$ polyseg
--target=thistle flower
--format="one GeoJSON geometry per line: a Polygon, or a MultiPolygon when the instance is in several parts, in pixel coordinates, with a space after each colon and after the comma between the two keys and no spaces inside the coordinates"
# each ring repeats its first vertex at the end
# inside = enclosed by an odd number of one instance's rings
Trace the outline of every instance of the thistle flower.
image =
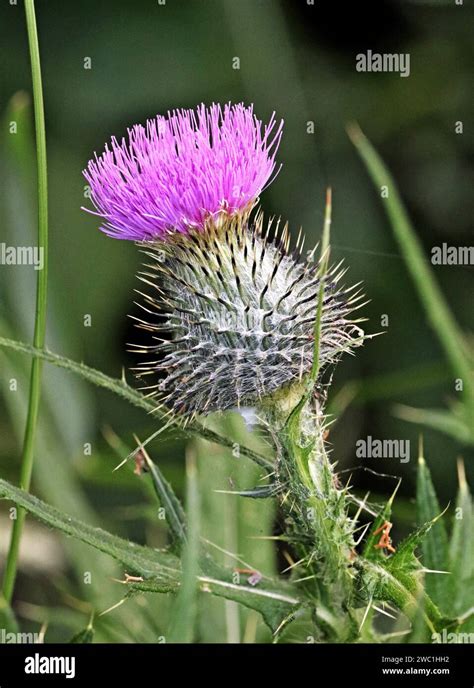
{"type": "Polygon", "coordinates": [[[150,240],[166,236],[170,230],[185,233],[193,229],[202,229],[211,217],[217,223],[226,217],[247,213],[275,171],[275,155],[281,138],[282,122],[277,125],[274,114],[266,126],[254,115],[252,106],[246,107],[242,104],[220,106],[214,103],[208,108],[202,105],[195,110],[177,110],[148,121],[145,127],[137,124],[128,130],[128,139],[120,142],[113,138],[101,156],[90,161],[84,175],[90,186],[91,196],[97,214],[104,219],[101,230],[115,238],[139,241],[150,240]]]}
{"type": "MultiPolygon", "coordinates": [[[[269,240],[270,223],[263,232],[263,216],[260,212],[251,225],[237,216],[220,228],[211,223],[205,226],[204,231],[190,231],[187,236],[177,234],[151,244],[143,250],[151,260],[139,277],[153,291],[143,295],[146,313],[159,311],[162,316],[160,324],[151,324],[148,320],[139,320],[139,326],[152,332],[156,343],[134,349],[154,357],[138,367],[138,377],[165,376],[147,385],[153,395],[175,412],[187,417],[247,405],[255,405],[286,385],[301,382],[311,369],[314,347],[314,325],[320,286],[317,263],[298,261],[298,251],[290,253],[288,227],[283,228],[280,239],[269,240]],[[162,339],[154,333],[161,331],[171,332],[171,340],[162,339]]],[[[344,272],[337,265],[326,277],[323,304],[320,350],[321,368],[335,361],[342,353],[360,343],[361,329],[347,317],[361,296],[352,289],[339,289],[337,285],[344,272]]]]}
{"type": "MultiPolygon", "coordinates": [[[[138,377],[150,379],[149,393],[184,418],[243,405],[256,405],[281,389],[302,382],[311,368],[314,354],[314,326],[321,284],[318,264],[301,262],[290,250],[287,225],[278,239],[269,240],[271,222],[263,232],[263,214],[250,215],[259,194],[274,173],[276,152],[281,136],[282,123],[277,126],[274,114],[263,130],[251,107],[231,105],[175,111],[129,130],[128,142],[112,140],[112,149],[90,163],[85,173],[98,214],[106,220],[101,229],[113,237],[138,240],[151,261],[139,277],[153,289],[142,306],[147,315],[159,311],[163,317],[158,324],[139,318],[139,326],[153,333],[150,345],[138,346],[136,350],[154,357],[139,366],[138,377]],[[161,339],[156,333],[165,329],[172,339],[161,339]]],[[[338,266],[325,276],[319,352],[320,369],[338,359],[341,353],[360,343],[361,329],[348,317],[360,295],[336,287],[343,273],[338,266]]]]}

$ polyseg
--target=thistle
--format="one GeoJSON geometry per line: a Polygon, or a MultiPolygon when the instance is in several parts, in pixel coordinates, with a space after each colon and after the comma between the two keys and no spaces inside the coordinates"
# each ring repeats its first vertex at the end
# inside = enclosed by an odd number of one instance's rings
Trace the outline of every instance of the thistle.
{"type": "MultiPolygon", "coordinates": [[[[322,279],[320,266],[313,251],[305,263],[301,263],[302,235],[292,252],[287,224],[278,236],[281,222],[264,224],[263,212],[253,212],[258,196],[275,171],[275,154],[283,131],[273,115],[265,127],[255,116],[252,109],[239,104],[176,112],[130,129],[128,141],[112,141],[112,149],[90,162],[85,174],[98,213],[104,217],[103,232],[118,238],[138,240],[149,261],[139,277],[149,288],[141,305],[145,313],[161,313],[159,325],[140,317],[138,326],[151,332],[150,343],[134,350],[152,357],[136,370],[141,379],[154,378],[146,387],[158,400],[184,419],[197,415],[267,402],[276,392],[303,384],[312,366],[314,346],[314,323],[322,279]],[[158,336],[164,330],[169,338],[158,336]]],[[[344,272],[338,265],[325,275],[319,354],[321,371],[361,341],[361,329],[348,317],[361,294],[337,286],[344,272]]]]}
{"type": "Polygon", "coordinates": [[[276,125],[274,114],[265,127],[244,105],[213,106],[195,111],[178,111],[129,130],[128,141],[116,142],[85,170],[98,214],[104,218],[103,231],[113,237],[136,240],[148,259],[138,278],[148,287],[141,295],[144,314],[137,325],[150,333],[149,343],[133,349],[147,357],[137,368],[138,377],[148,380],[145,389],[175,418],[185,423],[195,416],[224,411],[244,404],[258,407],[260,420],[273,438],[278,458],[272,479],[263,491],[263,496],[276,495],[286,516],[288,535],[299,558],[299,566],[313,582],[310,594],[341,614],[353,599],[353,523],[348,514],[348,500],[339,486],[327,453],[322,376],[327,365],[335,363],[342,353],[360,345],[365,337],[350,312],[361,306],[359,290],[338,286],[345,271],[338,265],[328,270],[326,254],[315,261],[316,247],[303,262],[301,233],[292,251],[288,227],[278,222],[264,222],[263,213],[256,209],[259,194],[275,171],[275,156],[283,124],[276,125]]]}
{"type": "MultiPolygon", "coordinates": [[[[420,441],[417,491],[418,529],[394,547],[391,538],[391,510],[396,490],[385,505],[373,506],[353,495],[336,471],[328,450],[323,379],[325,368],[366,339],[351,314],[360,304],[361,295],[339,285],[343,272],[339,266],[328,269],[330,202],[328,193],[321,260],[302,261],[301,235],[292,252],[287,227],[264,222],[261,211],[254,211],[258,196],[275,173],[275,157],[282,129],[273,116],[264,128],[250,107],[213,105],[192,111],[177,111],[129,130],[128,141],[116,141],[84,171],[105,233],[117,238],[137,240],[150,261],[139,277],[150,287],[142,305],[147,315],[139,324],[151,333],[149,345],[138,349],[155,358],[140,366],[139,375],[162,377],[158,384],[152,382],[150,395],[167,404],[174,423],[246,403],[256,406],[274,450],[271,457],[242,444],[241,453],[265,471],[257,488],[235,493],[251,498],[272,497],[279,501],[285,555],[290,562],[288,579],[269,578],[252,569],[232,569],[214,557],[216,545],[200,536],[200,511],[194,451],[187,459],[187,513],[138,438],[137,476],[146,465],[168,525],[171,545],[166,549],[134,543],[65,514],[29,494],[33,450],[39,395],[39,363],[43,360],[69,370],[163,419],[162,409],[125,383],[43,348],[46,276],[39,282],[34,346],[1,337],[0,346],[34,356],[20,489],[0,479],[0,495],[17,505],[0,606],[1,619],[18,634],[14,609],[10,608],[22,525],[27,510],[44,523],[113,557],[124,568],[125,599],[137,593],[163,593],[177,597],[171,611],[170,642],[194,640],[197,593],[217,596],[259,612],[276,640],[294,619],[301,619],[304,641],[385,641],[403,634],[409,642],[468,642],[472,639],[474,570],[472,502],[462,461],[458,465],[459,489],[450,543],[420,441]],[[395,608],[413,622],[410,630],[382,635],[371,617],[379,613],[390,616],[395,608]],[[371,522],[357,525],[362,510],[370,515],[371,522]],[[156,336],[163,329],[170,338],[156,336]]],[[[467,386],[470,375],[464,344],[425,264],[393,181],[367,139],[353,128],[351,134],[377,186],[389,180],[392,190],[389,211],[410,269],[423,277],[416,280],[427,310],[449,351],[449,358],[467,386]]],[[[39,179],[39,240],[47,245],[46,152],[40,68],[34,2],[25,2],[32,66],[39,179]]],[[[233,440],[207,427],[203,419],[194,419],[188,430],[224,447],[233,448],[233,440]]],[[[94,613],[86,629],[74,635],[73,644],[92,641],[94,613]]],[[[150,609],[143,615],[150,640],[156,642],[156,623],[150,624],[150,609]]],[[[236,638],[236,617],[226,608],[230,640],[236,638]]],[[[117,610],[121,601],[99,615],[117,610]]],[[[399,671],[413,674],[412,666],[399,671]]]]}

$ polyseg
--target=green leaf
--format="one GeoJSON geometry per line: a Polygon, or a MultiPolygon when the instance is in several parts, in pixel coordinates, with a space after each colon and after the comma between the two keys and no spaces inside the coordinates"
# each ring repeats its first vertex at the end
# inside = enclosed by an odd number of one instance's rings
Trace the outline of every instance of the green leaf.
{"type": "Polygon", "coordinates": [[[161,505],[165,511],[165,518],[170,530],[174,546],[179,553],[186,538],[186,517],[182,506],[170,484],[164,477],[157,465],[151,459],[143,446],[139,445],[151,476],[153,485],[161,505]]]}
{"type": "MultiPolygon", "coordinates": [[[[263,581],[254,586],[232,582],[230,574],[226,574],[220,569],[219,573],[223,578],[219,578],[200,574],[198,578],[199,590],[203,593],[210,594],[234,601],[261,614],[265,622],[272,632],[276,633],[280,626],[288,617],[292,615],[304,604],[304,600],[296,594],[290,585],[273,581],[263,581]],[[227,575],[227,580],[223,577],[227,575]]],[[[136,583],[130,583],[130,591],[155,592],[161,592],[160,585],[155,585],[153,578],[136,583]]]]}
{"type": "Polygon", "coordinates": [[[401,574],[410,573],[416,571],[420,571],[422,567],[415,553],[417,548],[421,546],[424,540],[433,527],[443,514],[439,514],[434,519],[424,524],[413,532],[399,544],[394,554],[388,559],[386,564],[387,568],[398,577],[401,574]]]}
{"type": "Polygon", "coordinates": [[[384,601],[392,603],[412,621],[418,620],[420,609],[420,601],[424,608],[423,617],[425,622],[432,633],[441,628],[445,627],[451,621],[444,618],[434,604],[424,593],[422,585],[418,576],[411,573],[404,573],[398,569],[394,571],[388,570],[383,563],[372,562],[359,558],[357,564],[361,573],[361,586],[365,591],[366,598],[375,601],[384,601]]]}
{"type": "MultiPolygon", "coordinates": [[[[77,374],[91,383],[104,388],[151,414],[160,415],[160,408],[150,399],[128,385],[124,379],[112,378],[97,370],[44,349],[39,349],[15,340],[0,337],[0,346],[24,353],[48,362],[77,374]]],[[[168,423],[174,423],[184,432],[199,436],[206,440],[233,449],[233,440],[220,435],[209,429],[198,421],[189,422],[184,429],[176,419],[168,423]]],[[[268,459],[244,446],[240,446],[240,454],[249,458],[262,467],[268,469],[273,469],[273,463],[268,459]]]]}
{"type": "Polygon", "coordinates": [[[275,633],[286,618],[295,613],[301,605],[302,601],[289,586],[272,582],[263,581],[255,586],[234,583],[229,581],[203,576],[199,577],[201,591],[223,597],[236,602],[259,612],[270,629],[275,633]]]}
{"type": "MultiPolygon", "coordinates": [[[[424,568],[434,571],[444,571],[450,573],[425,573],[425,584],[427,593],[443,612],[448,613],[452,608],[452,576],[449,571],[448,538],[444,522],[441,518],[436,521],[431,529],[422,540],[421,545],[423,555],[422,562],[424,568]]],[[[417,523],[422,524],[434,520],[441,512],[429,471],[424,458],[420,455],[418,464],[417,487],[417,523]]]]}
{"type": "MultiPolygon", "coordinates": [[[[98,528],[94,528],[70,516],[64,514],[33,496],[0,479],[0,498],[8,499],[21,506],[41,521],[111,556],[137,575],[142,577],[144,581],[131,581],[126,584],[130,591],[159,592],[176,592],[180,586],[181,576],[181,566],[178,558],[166,552],[135,544],[98,528]]],[[[259,612],[274,633],[284,619],[301,605],[302,601],[287,584],[263,581],[256,586],[241,585],[232,582],[232,573],[224,570],[213,563],[209,558],[209,569],[213,575],[199,575],[198,580],[199,589],[203,592],[209,593],[235,601],[259,612]]]]}
{"type": "Polygon", "coordinates": [[[138,545],[111,534],[99,528],[92,527],[85,523],[66,515],[35,497],[1,479],[0,480],[0,498],[10,499],[16,504],[22,507],[46,524],[59,530],[64,533],[90,545],[96,549],[109,555],[128,568],[129,572],[146,578],[153,577],[155,584],[159,585],[164,592],[176,589],[179,584],[180,570],[179,560],[173,555],[147,547],[138,545]]]}
{"type": "Polygon", "coordinates": [[[172,610],[172,622],[169,634],[169,642],[183,642],[190,643],[194,642],[197,612],[197,581],[199,572],[200,538],[200,508],[199,489],[197,476],[196,455],[191,446],[187,451],[186,460],[186,475],[187,497],[186,503],[188,520],[188,537],[183,549],[181,585],[172,610]]]}
{"type": "Polygon", "coordinates": [[[454,587],[455,591],[453,601],[454,612],[458,614],[464,614],[470,607],[474,607],[474,524],[472,504],[472,500],[466,479],[463,461],[458,461],[459,489],[456,504],[455,515],[449,555],[454,587]]]}

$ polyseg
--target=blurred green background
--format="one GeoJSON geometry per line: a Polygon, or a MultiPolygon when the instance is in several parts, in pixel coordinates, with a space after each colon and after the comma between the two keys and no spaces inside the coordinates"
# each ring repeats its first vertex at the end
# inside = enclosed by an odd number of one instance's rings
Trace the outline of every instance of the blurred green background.
{"type": "MultiPolygon", "coordinates": [[[[138,312],[133,304],[140,254],[132,243],[112,240],[99,232],[97,219],[80,210],[88,201],[81,171],[95,151],[100,152],[112,135],[122,136],[129,126],[170,109],[211,102],[246,101],[263,120],[274,111],[286,121],[280,153],[281,173],[260,199],[266,212],[288,218],[294,235],[303,225],[310,249],[321,233],[326,185],[333,186],[333,258],[349,265],[347,283],[362,281],[370,302],[364,309],[368,332],[387,331],[338,365],[329,399],[338,417],[329,437],[340,468],[356,467],[355,441],[365,437],[411,439],[412,460],[405,464],[381,458],[365,464],[380,472],[404,476],[393,532],[395,539],[412,525],[416,446],[421,430],[425,438],[425,453],[444,507],[456,490],[455,459],[462,454],[473,482],[473,450],[460,438],[399,419],[394,405],[443,408],[457,396],[452,375],[424,313],[384,213],[383,203],[347,136],[346,123],[356,120],[392,170],[429,261],[431,248],[442,243],[464,246],[472,243],[474,152],[472,78],[474,59],[472,6],[446,2],[308,3],[304,0],[165,0],[64,2],[39,0],[36,5],[44,83],[50,192],[50,261],[48,347],[117,377],[136,362],[125,349],[140,338],[127,315],[138,312]],[[368,50],[411,54],[409,79],[394,73],[357,73],[356,54],[368,50]],[[458,121],[464,124],[462,135],[454,132],[458,121]],[[381,316],[388,315],[388,327],[381,327],[381,316]],[[355,380],[360,393],[350,393],[355,380]]],[[[46,365],[33,492],[66,511],[138,541],[159,545],[166,543],[166,533],[147,485],[127,468],[112,474],[112,469],[134,444],[133,433],[143,440],[156,429],[156,423],[137,409],[65,372],[46,365]]],[[[14,608],[25,626],[35,630],[47,621],[49,640],[66,639],[86,623],[91,606],[101,611],[119,601],[124,591],[112,580],[122,575],[107,559],[28,520],[14,608]]],[[[35,244],[35,183],[29,61],[23,7],[4,1],[0,8],[1,65],[0,88],[0,240],[9,245],[35,244]]],[[[238,553],[254,567],[269,572],[286,567],[284,558],[269,541],[253,540],[277,527],[278,516],[270,503],[245,501],[217,492],[257,481],[256,469],[203,442],[187,448],[198,453],[203,534],[224,549],[238,553]]],[[[29,359],[0,350],[0,475],[17,483],[28,386],[29,359]]],[[[99,620],[98,639],[155,641],[165,635],[170,616],[169,599],[132,599],[99,620]]],[[[34,320],[35,276],[31,267],[0,266],[0,332],[30,343],[34,320]]],[[[232,603],[205,599],[200,610],[198,639],[212,641],[266,639],[266,632],[253,613],[238,612],[232,603]]],[[[474,323],[472,266],[432,268],[467,339],[474,323]]],[[[151,446],[150,453],[180,494],[184,493],[185,438],[170,432],[151,446]]],[[[352,481],[360,492],[371,489],[378,498],[391,492],[395,482],[355,469],[352,481]]],[[[8,541],[8,504],[0,505],[0,567],[8,541]]]]}

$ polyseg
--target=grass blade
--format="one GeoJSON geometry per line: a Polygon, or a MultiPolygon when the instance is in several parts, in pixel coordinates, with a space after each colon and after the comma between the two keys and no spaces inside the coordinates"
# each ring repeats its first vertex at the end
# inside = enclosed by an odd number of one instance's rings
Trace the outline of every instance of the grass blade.
{"type": "Polygon", "coordinates": [[[418,238],[405,209],[393,178],[376,151],[357,125],[353,124],[348,129],[349,136],[362,159],[376,187],[388,186],[389,194],[385,200],[387,213],[395,236],[431,325],[438,337],[455,376],[463,381],[463,396],[468,407],[472,425],[474,421],[474,382],[470,364],[463,341],[463,334],[455,320],[445,299],[431,271],[418,238]]]}
{"type": "Polygon", "coordinates": [[[414,408],[399,404],[394,406],[394,415],[408,422],[421,424],[434,429],[454,438],[463,444],[472,446],[474,443],[474,425],[469,424],[465,406],[459,402],[456,404],[451,404],[449,410],[424,408],[424,409],[414,408]]]}
{"type": "MultiPolygon", "coordinates": [[[[37,159],[38,209],[38,249],[43,252],[43,267],[37,274],[35,323],[33,341],[35,348],[43,348],[46,334],[48,257],[48,204],[46,138],[41,70],[38,38],[35,13],[34,0],[25,0],[26,19],[32,75],[37,159]]],[[[34,357],[31,367],[28,408],[21,460],[20,486],[27,491],[30,486],[33,468],[36,432],[41,392],[42,360],[34,357]]],[[[19,549],[26,513],[23,509],[19,509],[17,517],[13,523],[3,582],[3,597],[11,603],[16,577],[19,549]]]]}
{"type": "Polygon", "coordinates": [[[199,563],[200,506],[196,459],[196,455],[192,447],[188,447],[186,458],[187,508],[188,530],[188,536],[183,551],[181,587],[177,596],[173,610],[173,622],[169,637],[169,642],[183,642],[190,643],[194,640],[197,612],[197,602],[199,563]]]}

